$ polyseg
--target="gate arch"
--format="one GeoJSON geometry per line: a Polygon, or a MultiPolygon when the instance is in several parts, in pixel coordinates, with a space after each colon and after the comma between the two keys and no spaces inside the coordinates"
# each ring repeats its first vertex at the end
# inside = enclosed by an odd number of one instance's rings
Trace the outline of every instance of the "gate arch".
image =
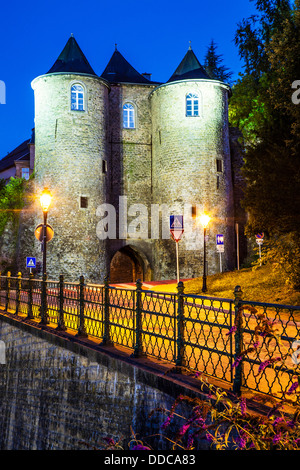
{"type": "Polygon", "coordinates": [[[135,282],[138,278],[142,281],[147,281],[151,280],[151,269],[150,264],[146,256],[141,252],[134,247],[130,245],[126,245],[115,252],[111,260],[110,265],[110,283],[120,283],[135,282]]]}

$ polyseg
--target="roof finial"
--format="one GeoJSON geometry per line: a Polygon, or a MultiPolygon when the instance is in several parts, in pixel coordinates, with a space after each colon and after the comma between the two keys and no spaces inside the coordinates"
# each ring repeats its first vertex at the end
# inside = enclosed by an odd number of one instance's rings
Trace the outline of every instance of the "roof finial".
{"type": "Polygon", "coordinates": [[[75,34],[71,33],[71,37],[74,37],[74,35],[75,34]]]}
{"type": "Polygon", "coordinates": [[[189,42],[189,50],[191,50],[192,49],[191,44],[191,39],[189,42]]]}
{"type": "Polygon", "coordinates": [[[117,51],[117,43],[115,43],[115,51],[117,51]]]}

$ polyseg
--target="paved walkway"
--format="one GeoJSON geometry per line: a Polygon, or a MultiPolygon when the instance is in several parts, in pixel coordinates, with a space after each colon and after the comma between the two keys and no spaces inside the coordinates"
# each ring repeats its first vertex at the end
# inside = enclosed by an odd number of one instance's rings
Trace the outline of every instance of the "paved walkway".
{"type": "MultiPolygon", "coordinates": [[[[143,289],[164,292],[171,292],[169,293],[177,292],[177,280],[166,280],[162,281],[147,281],[142,283],[142,285],[143,289]]],[[[110,286],[114,287],[131,289],[131,288],[135,289],[136,287],[136,283],[134,282],[130,282],[132,283],[127,283],[113,284],[110,286]]],[[[192,279],[180,279],[180,281],[185,282],[190,280],[192,279]]]]}

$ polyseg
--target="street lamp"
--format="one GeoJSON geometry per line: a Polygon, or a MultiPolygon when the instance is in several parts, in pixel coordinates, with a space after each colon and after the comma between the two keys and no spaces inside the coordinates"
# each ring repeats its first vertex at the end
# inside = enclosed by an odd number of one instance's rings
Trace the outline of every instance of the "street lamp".
{"type": "Polygon", "coordinates": [[[208,224],[210,220],[210,217],[206,214],[202,214],[200,217],[200,222],[203,227],[204,231],[204,243],[203,247],[204,247],[203,266],[203,281],[202,292],[206,292],[207,291],[206,278],[206,229],[208,224]]]}
{"type": "Polygon", "coordinates": [[[43,225],[43,237],[42,241],[43,255],[43,275],[46,274],[46,250],[47,228],[47,216],[50,205],[51,204],[52,196],[48,188],[45,188],[42,193],[40,197],[40,203],[42,208],[44,220],[43,225]]]}

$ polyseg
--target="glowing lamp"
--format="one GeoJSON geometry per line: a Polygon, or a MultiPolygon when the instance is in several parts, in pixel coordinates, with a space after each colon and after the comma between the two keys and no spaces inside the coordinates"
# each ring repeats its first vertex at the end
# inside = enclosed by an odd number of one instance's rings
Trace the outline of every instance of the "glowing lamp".
{"type": "Polygon", "coordinates": [[[202,214],[200,217],[200,222],[203,227],[206,228],[211,218],[206,214],[202,214]]]}
{"type": "Polygon", "coordinates": [[[52,196],[48,188],[45,188],[42,193],[40,197],[40,202],[43,212],[48,212],[51,203],[52,197],[52,196]]]}

